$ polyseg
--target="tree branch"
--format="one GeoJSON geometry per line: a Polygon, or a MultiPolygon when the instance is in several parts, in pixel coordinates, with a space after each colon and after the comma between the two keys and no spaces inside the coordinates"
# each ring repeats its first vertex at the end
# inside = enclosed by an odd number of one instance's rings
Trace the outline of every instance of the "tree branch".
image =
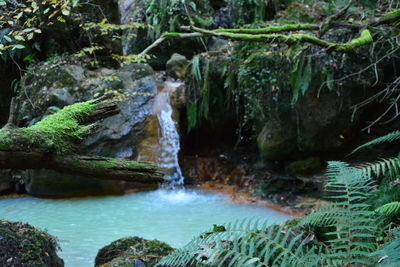
{"type": "Polygon", "coordinates": [[[19,111],[19,102],[18,98],[14,97],[13,97],[11,101],[8,120],[5,126],[6,127],[15,127],[17,126],[17,122],[19,111]]]}
{"type": "Polygon", "coordinates": [[[356,48],[365,45],[373,43],[373,40],[369,30],[375,29],[374,27],[382,25],[390,25],[400,21],[400,9],[388,13],[376,21],[369,21],[364,24],[361,23],[357,24],[331,20],[342,17],[354,2],[350,0],[347,5],[336,14],[328,18],[325,23],[319,24],[311,24],[307,23],[301,24],[296,24],[274,25],[261,28],[252,28],[222,29],[208,30],[192,26],[185,26],[181,27],[182,30],[191,31],[195,31],[190,33],[185,33],[167,32],[138,55],[142,57],[165,40],[176,38],[187,38],[209,36],[237,41],[251,41],[258,42],[281,43],[289,45],[299,43],[309,43],[315,45],[334,51],[344,53],[351,52],[356,48]],[[353,30],[357,30],[361,32],[360,36],[349,42],[340,44],[328,41],[309,34],[302,34],[298,33],[292,34],[279,34],[284,32],[309,31],[320,31],[321,35],[328,30],[334,28],[348,28],[353,30]]]}
{"type": "Polygon", "coordinates": [[[343,52],[341,53],[352,52],[356,48],[373,42],[373,40],[369,30],[365,29],[361,32],[360,36],[354,39],[349,42],[340,44],[320,39],[314,36],[307,34],[293,34],[289,35],[281,34],[248,34],[225,32],[217,32],[204,29],[192,26],[182,27],[182,29],[195,31],[201,33],[205,35],[217,37],[223,39],[238,41],[251,41],[256,42],[277,43],[291,45],[299,43],[308,43],[322,47],[332,51],[343,52]]]}

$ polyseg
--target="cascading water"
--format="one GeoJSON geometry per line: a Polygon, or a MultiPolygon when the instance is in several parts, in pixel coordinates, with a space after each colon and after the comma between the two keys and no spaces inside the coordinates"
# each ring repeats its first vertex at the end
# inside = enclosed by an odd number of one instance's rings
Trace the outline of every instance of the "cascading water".
{"type": "Polygon", "coordinates": [[[179,165],[178,156],[180,149],[180,137],[178,133],[175,121],[173,119],[172,114],[173,110],[170,103],[170,96],[168,91],[163,91],[159,94],[162,94],[162,98],[165,99],[165,108],[160,110],[157,116],[159,122],[160,128],[160,136],[159,140],[161,153],[158,158],[157,162],[160,168],[164,171],[166,179],[170,182],[170,186],[174,187],[178,187],[183,185],[184,180],[181,169],[179,165]]]}
{"type": "Polygon", "coordinates": [[[180,138],[178,130],[178,126],[176,120],[178,110],[173,106],[171,99],[171,94],[176,94],[177,88],[184,85],[180,82],[165,81],[161,91],[156,95],[152,109],[152,116],[148,118],[145,131],[145,137],[138,146],[139,153],[138,160],[147,161],[152,161],[156,163],[164,173],[166,178],[169,182],[165,189],[178,189],[183,186],[184,178],[179,163],[178,156],[180,149],[180,138]]]}

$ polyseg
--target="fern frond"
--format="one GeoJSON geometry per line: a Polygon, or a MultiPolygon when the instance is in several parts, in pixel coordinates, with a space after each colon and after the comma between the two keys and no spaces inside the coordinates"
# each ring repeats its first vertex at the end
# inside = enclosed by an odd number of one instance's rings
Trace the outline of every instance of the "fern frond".
{"type": "Polygon", "coordinates": [[[381,144],[387,142],[391,142],[395,141],[400,140],[400,131],[398,130],[399,131],[395,131],[388,134],[375,139],[362,145],[358,147],[350,153],[352,154],[366,147],[373,145],[381,144]]]}
{"type": "Polygon", "coordinates": [[[388,203],[380,207],[375,210],[376,212],[385,214],[387,216],[391,216],[398,215],[400,212],[400,202],[396,202],[398,201],[394,202],[388,203]]]}
{"type": "Polygon", "coordinates": [[[374,188],[374,181],[361,169],[353,167],[348,164],[343,162],[334,161],[328,163],[327,173],[329,177],[327,188],[328,196],[333,203],[323,208],[317,210],[304,218],[300,224],[313,226],[324,227],[332,230],[326,234],[329,238],[328,243],[331,243],[331,252],[328,256],[337,265],[352,265],[357,264],[366,265],[370,265],[369,254],[375,249],[374,242],[377,231],[377,220],[375,214],[366,202],[370,193],[374,188]]]}
{"type": "Polygon", "coordinates": [[[204,264],[207,266],[299,266],[303,267],[314,266],[326,266],[328,258],[322,248],[310,245],[305,233],[285,229],[284,226],[269,226],[268,221],[261,225],[251,220],[242,220],[225,225],[223,231],[211,232],[202,235],[203,238],[199,238],[195,240],[195,247],[192,243],[182,249],[163,258],[158,264],[160,266],[189,266],[193,257],[198,264],[204,264]],[[185,257],[178,255],[184,251],[190,257],[185,257]]]}
{"type": "Polygon", "coordinates": [[[302,219],[298,224],[300,226],[308,225],[316,227],[323,226],[333,226],[336,221],[336,216],[338,215],[337,210],[338,212],[338,207],[339,206],[334,203],[330,203],[323,207],[313,211],[312,213],[302,219]]]}
{"type": "Polygon", "coordinates": [[[386,267],[390,267],[399,266],[400,260],[400,229],[398,228],[394,230],[394,239],[390,242],[384,245],[377,251],[371,254],[371,256],[376,257],[379,265],[377,266],[386,267]]]}
{"type": "Polygon", "coordinates": [[[389,158],[381,159],[375,162],[371,163],[364,163],[357,166],[363,171],[364,175],[371,177],[373,173],[377,176],[385,175],[389,175],[390,177],[395,178],[399,176],[400,172],[400,157],[392,157],[394,158],[389,158]]]}

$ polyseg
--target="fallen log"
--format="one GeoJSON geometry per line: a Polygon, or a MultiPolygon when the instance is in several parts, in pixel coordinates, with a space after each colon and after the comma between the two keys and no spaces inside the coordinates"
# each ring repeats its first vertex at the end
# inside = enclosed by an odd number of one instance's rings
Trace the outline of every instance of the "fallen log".
{"type": "Polygon", "coordinates": [[[98,121],[118,113],[118,108],[116,102],[104,102],[100,100],[94,100],[71,105],[45,118],[31,127],[19,128],[15,126],[18,101],[13,99],[10,109],[10,117],[7,124],[0,131],[0,169],[50,169],[65,173],[79,175],[108,180],[121,180],[142,183],[155,183],[164,182],[163,175],[155,164],[144,162],[137,162],[129,160],[79,154],[79,145],[85,136],[96,130],[98,121]]]}

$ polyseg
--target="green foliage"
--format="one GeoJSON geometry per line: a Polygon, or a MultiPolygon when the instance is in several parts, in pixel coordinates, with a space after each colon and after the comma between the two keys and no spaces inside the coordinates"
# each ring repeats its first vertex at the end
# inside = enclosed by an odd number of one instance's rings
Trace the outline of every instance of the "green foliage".
{"type": "Polygon", "coordinates": [[[270,1],[248,0],[228,0],[228,4],[232,11],[232,19],[235,25],[241,25],[264,21],[266,20],[267,7],[270,1]]]}
{"type": "Polygon", "coordinates": [[[146,2],[146,11],[147,15],[146,22],[153,27],[148,33],[154,38],[158,38],[162,33],[167,31],[172,32],[179,31],[179,26],[193,24],[203,27],[208,27],[212,25],[213,21],[211,17],[206,14],[207,12],[203,8],[209,5],[207,1],[203,0],[190,1],[180,0],[151,0],[146,2]]]}
{"type": "Polygon", "coordinates": [[[383,221],[367,202],[375,187],[374,181],[363,170],[342,162],[330,162],[328,168],[329,182],[327,186],[328,197],[332,200],[332,203],[311,213],[294,226],[288,229],[285,225],[277,226],[269,226],[267,222],[262,225],[251,220],[244,220],[216,228],[196,238],[185,247],[175,251],[161,260],[158,264],[164,266],[212,266],[355,266],[375,266],[379,262],[387,266],[391,262],[398,262],[400,255],[397,249],[399,245],[398,239],[389,244],[385,245],[376,253],[381,241],[385,237],[383,221]],[[320,241],[309,229],[323,233],[326,239],[320,241]]]}
{"type": "Polygon", "coordinates": [[[210,62],[206,57],[202,58],[202,63],[199,55],[193,57],[190,67],[192,77],[191,81],[188,87],[189,95],[189,104],[187,116],[188,124],[188,131],[196,127],[197,123],[203,119],[208,119],[209,113],[210,93],[209,82],[210,62]]]}
{"type": "Polygon", "coordinates": [[[324,255],[323,249],[319,248],[314,245],[309,243],[304,233],[286,229],[282,226],[275,225],[271,226],[266,221],[261,225],[258,221],[248,220],[241,220],[218,228],[206,233],[195,239],[182,249],[178,249],[160,261],[157,265],[166,266],[275,266],[316,266],[326,264],[328,260],[324,255]]]}
{"type": "Polygon", "coordinates": [[[310,85],[312,80],[312,61],[311,57],[307,57],[306,59],[302,57],[301,57],[296,60],[296,61],[290,77],[290,82],[293,91],[292,102],[291,104],[294,105],[297,101],[300,93],[303,97],[310,85]]]}
{"type": "Polygon", "coordinates": [[[399,214],[400,212],[400,202],[396,201],[397,202],[391,202],[384,205],[376,209],[376,212],[385,214],[387,216],[395,216],[399,214]]]}
{"type": "Polygon", "coordinates": [[[352,154],[360,150],[373,145],[376,145],[388,142],[391,142],[400,140],[400,131],[395,131],[388,134],[375,139],[360,146],[354,150],[353,149],[352,154]]]}
{"type": "Polygon", "coordinates": [[[365,175],[363,171],[342,162],[329,162],[327,174],[331,177],[327,186],[330,199],[334,200],[334,204],[322,210],[318,210],[303,219],[300,224],[305,225],[315,225],[327,227],[332,227],[336,230],[326,233],[330,237],[328,243],[330,243],[332,248],[330,257],[343,265],[351,265],[355,264],[370,265],[369,253],[375,249],[374,242],[377,236],[377,228],[378,224],[377,217],[366,202],[374,187],[374,183],[370,177],[365,175]]]}
{"type": "Polygon", "coordinates": [[[392,236],[393,234],[392,241],[385,244],[377,251],[371,255],[377,257],[377,262],[380,264],[377,266],[386,267],[391,267],[398,266],[400,261],[400,228],[397,228],[391,231],[392,236]]]}
{"type": "MultiPolygon", "coordinates": [[[[53,25],[56,23],[66,23],[66,18],[70,16],[72,9],[78,6],[78,0],[38,0],[17,2],[8,0],[0,2],[0,29],[2,29],[0,35],[0,56],[6,51],[10,52],[16,50],[21,50],[26,48],[25,42],[33,42],[36,36],[42,33],[45,28],[53,25]]],[[[13,52],[9,55],[13,56],[13,52]]]]}

